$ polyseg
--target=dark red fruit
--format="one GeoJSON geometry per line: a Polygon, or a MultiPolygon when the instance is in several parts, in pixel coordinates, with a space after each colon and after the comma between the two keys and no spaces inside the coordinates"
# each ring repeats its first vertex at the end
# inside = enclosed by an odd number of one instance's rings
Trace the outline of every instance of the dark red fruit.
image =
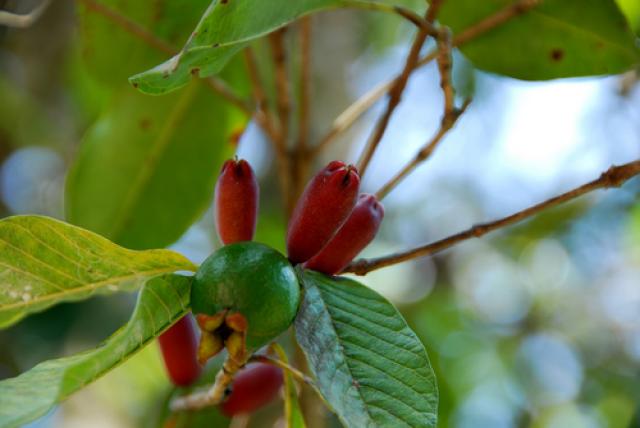
{"type": "Polygon", "coordinates": [[[295,208],[290,221],[287,234],[287,249],[289,259],[294,263],[301,263],[307,261],[324,247],[344,222],[355,205],[358,192],[360,179],[356,168],[338,161],[333,161],[318,173],[307,185],[295,208]]]}
{"type": "Polygon", "coordinates": [[[343,225],[325,247],[305,264],[306,268],[332,275],[340,273],[375,237],[384,216],[384,208],[374,195],[361,194],[352,212],[343,225]]]}
{"type": "Polygon", "coordinates": [[[187,386],[193,383],[199,376],[201,371],[201,367],[198,363],[197,358],[198,340],[196,336],[196,332],[190,315],[186,315],[162,334],[158,337],[166,369],[172,382],[178,386],[187,386]]]}
{"type": "Polygon", "coordinates": [[[254,173],[249,163],[244,160],[228,160],[224,164],[216,185],[214,206],[215,210],[216,227],[220,240],[225,244],[252,240],[256,227],[259,198],[259,187],[254,173]]]}
{"type": "Polygon", "coordinates": [[[239,414],[250,413],[271,402],[277,395],[283,383],[283,374],[280,368],[267,364],[256,363],[248,365],[242,370],[238,374],[234,380],[231,388],[231,393],[228,397],[221,405],[221,410],[223,414],[230,417],[239,414]]]}

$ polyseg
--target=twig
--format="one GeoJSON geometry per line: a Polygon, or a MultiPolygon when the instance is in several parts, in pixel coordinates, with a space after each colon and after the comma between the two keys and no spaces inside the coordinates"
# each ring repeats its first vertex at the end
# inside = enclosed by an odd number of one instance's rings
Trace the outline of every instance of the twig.
{"type": "Polygon", "coordinates": [[[299,131],[298,146],[300,151],[305,152],[309,135],[309,118],[311,75],[311,18],[307,16],[301,20],[300,36],[301,62],[300,105],[299,114],[299,131]]]}
{"type": "Polygon", "coordinates": [[[255,119],[275,145],[280,139],[278,131],[274,125],[268,106],[266,91],[259,74],[256,58],[252,48],[247,46],[244,51],[245,63],[252,86],[252,90],[256,106],[255,119]]]}
{"type": "Polygon", "coordinates": [[[16,28],[27,28],[34,24],[44,12],[50,4],[51,0],[42,0],[41,4],[36,7],[27,14],[18,14],[0,10],[0,25],[16,28]]]}
{"type": "Polygon", "coordinates": [[[218,405],[224,400],[226,391],[233,380],[236,374],[246,363],[240,363],[227,356],[222,368],[216,376],[215,383],[209,390],[197,392],[181,397],[174,399],[170,404],[171,411],[189,411],[198,410],[207,407],[218,405]]]}
{"type": "Polygon", "coordinates": [[[551,208],[595,190],[619,187],[630,179],[640,174],[640,159],[632,162],[617,166],[613,166],[601,174],[599,178],[560,195],[498,220],[491,222],[476,225],[466,230],[437,241],[405,251],[377,258],[356,260],[343,271],[360,275],[364,275],[374,270],[416,258],[432,255],[468,239],[482,236],[497,229],[517,223],[534,215],[546,209],[551,208]]]}
{"type": "Polygon", "coordinates": [[[291,154],[291,180],[292,184],[291,195],[292,200],[296,201],[303,191],[313,158],[308,147],[308,143],[310,135],[310,107],[311,85],[311,47],[312,25],[311,16],[305,16],[300,23],[300,80],[299,95],[298,136],[297,143],[294,147],[291,154]]]}
{"type": "MultiPolygon", "coordinates": [[[[143,41],[150,46],[160,51],[169,55],[175,55],[178,50],[172,45],[158,37],[150,31],[128,17],[123,15],[119,12],[95,0],[76,0],[80,3],[84,5],[87,9],[103,16],[129,33],[143,41]]],[[[244,100],[239,96],[221,79],[214,77],[210,77],[205,80],[208,87],[228,101],[249,115],[253,114],[253,108],[244,100]]]]}
{"type": "MultiPolygon", "coordinates": [[[[402,95],[412,72],[416,67],[420,56],[420,52],[429,34],[428,28],[419,28],[406,59],[404,67],[399,77],[394,82],[391,88],[388,92],[389,97],[386,109],[375,125],[374,130],[366,144],[364,149],[358,162],[358,169],[362,177],[365,173],[367,168],[378,146],[384,135],[394,111],[401,101],[402,95]]],[[[431,7],[430,6],[425,16],[429,16],[431,7]]]]}
{"type": "Polygon", "coordinates": [[[406,165],[388,182],[375,194],[380,201],[420,164],[429,158],[437,146],[444,137],[453,127],[459,118],[466,110],[471,100],[467,99],[461,108],[457,109],[454,104],[455,96],[454,88],[452,84],[451,73],[452,62],[451,55],[451,34],[447,27],[443,27],[440,31],[440,36],[437,41],[438,45],[438,55],[437,60],[441,86],[444,100],[444,111],[440,126],[435,135],[423,146],[412,160],[406,165]]]}
{"type": "MultiPolygon", "coordinates": [[[[321,139],[316,151],[324,149],[342,133],[348,129],[378,100],[387,93],[388,89],[394,86],[401,76],[401,74],[385,82],[382,82],[370,90],[349,106],[334,122],[326,135],[321,139]]],[[[543,0],[519,0],[459,33],[453,37],[452,46],[457,47],[464,45],[477,37],[517,16],[525,13],[541,2],[543,0]]],[[[417,67],[421,67],[429,63],[437,57],[437,50],[433,50],[418,61],[417,67]]]]}
{"type": "Polygon", "coordinates": [[[428,143],[424,145],[412,160],[406,165],[377,192],[376,196],[378,200],[382,200],[392,190],[405,178],[420,164],[429,158],[439,143],[448,132],[457,122],[458,118],[464,113],[472,100],[468,99],[459,110],[455,108],[449,115],[445,114],[438,130],[428,143]]]}
{"type": "Polygon", "coordinates": [[[293,209],[292,184],[293,171],[292,166],[293,163],[288,148],[288,143],[290,127],[290,123],[291,101],[290,96],[286,57],[285,40],[286,26],[268,35],[271,48],[275,72],[276,102],[279,121],[279,138],[275,142],[278,165],[278,175],[281,189],[287,214],[291,213],[293,209]]]}

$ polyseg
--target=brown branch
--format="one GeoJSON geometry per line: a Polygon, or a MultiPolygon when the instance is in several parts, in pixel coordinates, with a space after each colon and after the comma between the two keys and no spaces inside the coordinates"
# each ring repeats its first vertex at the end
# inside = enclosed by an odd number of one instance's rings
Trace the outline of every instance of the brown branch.
{"type": "Polygon", "coordinates": [[[422,147],[414,158],[406,165],[388,182],[375,194],[380,201],[420,164],[427,160],[440,142],[449,131],[456,123],[459,118],[466,110],[471,100],[466,100],[464,104],[459,110],[454,105],[455,93],[452,83],[451,72],[452,67],[451,36],[450,32],[447,27],[440,28],[440,35],[437,40],[438,48],[438,53],[437,60],[440,77],[440,84],[442,89],[444,101],[444,111],[440,126],[435,135],[422,147]]]}
{"type": "Polygon", "coordinates": [[[285,39],[286,27],[284,27],[270,34],[268,38],[270,43],[275,73],[276,100],[279,125],[278,139],[274,142],[276,147],[277,171],[286,214],[292,213],[294,203],[292,195],[292,179],[293,175],[292,166],[292,160],[288,150],[288,146],[291,104],[286,58],[285,39]]]}
{"type": "Polygon", "coordinates": [[[0,25],[2,25],[14,28],[19,28],[23,29],[32,26],[42,15],[50,4],[51,0],[42,0],[42,2],[26,14],[19,14],[6,11],[0,9],[0,25]]]}
{"type": "MultiPolygon", "coordinates": [[[[159,51],[171,55],[175,55],[178,51],[175,47],[157,36],[133,20],[117,11],[95,0],[76,0],[89,10],[99,14],[129,33],[159,51]]],[[[214,77],[208,77],[205,82],[209,88],[237,107],[248,115],[252,114],[253,108],[244,100],[239,96],[221,79],[214,77]]]]}
{"type": "Polygon", "coordinates": [[[244,51],[245,63],[251,84],[253,95],[256,105],[256,111],[254,117],[256,121],[265,132],[274,145],[280,140],[279,132],[275,126],[268,107],[268,102],[265,88],[259,74],[256,58],[252,48],[247,46],[244,51]]]}
{"type": "Polygon", "coordinates": [[[431,156],[437,146],[448,132],[456,124],[458,119],[466,110],[470,103],[468,98],[460,109],[455,109],[446,114],[442,119],[440,127],[434,136],[425,144],[411,161],[406,165],[379,190],[376,194],[377,199],[381,200],[417,167],[431,156]]]}
{"type": "Polygon", "coordinates": [[[311,72],[311,17],[307,16],[301,19],[300,37],[301,61],[300,105],[299,118],[299,133],[298,146],[300,151],[304,152],[306,149],[309,133],[310,120],[309,115],[310,100],[311,72]]]}
{"type": "MultiPolygon", "coordinates": [[[[317,152],[327,147],[342,133],[348,129],[378,100],[400,79],[401,74],[385,82],[382,82],[363,95],[351,105],[338,117],[343,120],[336,120],[317,148],[317,152]]],[[[543,0],[521,0],[509,5],[492,15],[464,30],[452,38],[452,47],[459,47],[514,18],[525,13],[540,3],[543,0]]],[[[436,59],[438,50],[434,50],[418,61],[417,67],[421,67],[436,59]]]]}
{"type": "Polygon", "coordinates": [[[477,238],[496,230],[522,221],[546,209],[551,208],[595,190],[619,187],[630,179],[640,174],[640,159],[632,162],[617,166],[613,166],[601,174],[599,178],[574,189],[516,213],[495,221],[476,225],[466,230],[434,242],[408,250],[377,258],[356,260],[343,271],[360,275],[364,275],[371,271],[420,257],[429,256],[471,238],[477,238]]]}
{"type": "MultiPolygon", "coordinates": [[[[386,108],[384,112],[375,125],[374,130],[366,144],[364,149],[358,162],[358,169],[362,177],[365,173],[367,168],[379,144],[382,139],[389,124],[392,115],[399,104],[411,74],[416,67],[420,56],[420,52],[429,34],[428,28],[419,28],[406,59],[403,69],[400,75],[394,82],[388,93],[388,100],[386,108]]],[[[428,16],[430,12],[428,10],[426,14],[428,16]]]]}

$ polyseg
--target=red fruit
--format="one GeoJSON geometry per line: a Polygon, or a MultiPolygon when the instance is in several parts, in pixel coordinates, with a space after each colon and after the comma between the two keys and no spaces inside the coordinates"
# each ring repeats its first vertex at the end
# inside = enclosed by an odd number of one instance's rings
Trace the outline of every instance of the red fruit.
{"type": "Polygon", "coordinates": [[[325,247],[305,264],[306,268],[332,275],[340,273],[374,238],[384,216],[384,209],[373,194],[361,194],[352,212],[343,225],[325,247]]]}
{"type": "Polygon", "coordinates": [[[277,395],[283,383],[283,374],[280,368],[267,364],[256,363],[248,365],[240,371],[234,380],[231,388],[231,392],[227,399],[221,404],[221,410],[223,414],[230,417],[239,414],[252,412],[272,401],[277,395]]]}
{"type": "Polygon", "coordinates": [[[216,185],[214,206],[215,210],[216,228],[221,241],[225,244],[252,240],[256,227],[259,198],[259,187],[254,173],[249,163],[244,160],[229,160],[224,163],[216,185]]]}
{"type": "Polygon", "coordinates": [[[172,382],[178,386],[187,386],[194,382],[199,376],[202,368],[198,363],[197,356],[198,342],[192,320],[190,315],[186,315],[158,337],[166,369],[172,382]]]}
{"type": "Polygon", "coordinates": [[[355,205],[358,192],[360,179],[356,168],[338,161],[333,161],[318,173],[307,185],[295,208],[290,221],[287,234],[287,248],[289,259],[294,263],[301,263],[309,259],[321,250],[344,222],[355,205]]]}

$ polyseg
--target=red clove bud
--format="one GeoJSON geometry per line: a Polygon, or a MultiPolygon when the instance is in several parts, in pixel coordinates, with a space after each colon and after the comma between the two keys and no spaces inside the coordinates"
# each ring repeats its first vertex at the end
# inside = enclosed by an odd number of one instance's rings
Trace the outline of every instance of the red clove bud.
{"type": "Polygon", "coordinates": [[[198,348],[198,342],[195,329],[190,315],[186,315],[158,337],[166,369],[172,382],[178,386],[187,386],[191,384],[199,377],[201,370],[198,360],[197,352],[198,348]]]}
{"type": "Polygon", "coordinates": [[[308,260],[324,247],[344,222],[355,205],[358,192],[360,179],[356,168],[339,161],[333,161],[311,179],[297,203],[290,220],[287,235],[287,248],[289,259],[294,263],[301,263],[308,260]]]}
{"type": "Polygon", "coordinates": [[[366,194],[361,194],[353,210],[343,225],[325,247],[305,264],[306,268],[332,275],[340,273],[375,237],[384,216],[384,208],[374,195],[366,194]]]}
{"type": "Polygon", "coordinates": [[[215,210],[216,227],[220,240],[225,244],[243,241],[250,241],[253,237],[256,228],[259,199],[259,189],[256,177],[248,161],[233,159],[225,161],[216,185],[214,206],[215,210]]]}
{"type": "Polygon", "coordinates": [[[277,395],[283,383],[283,378],[282,369],[268,364],[257,363],[248,365],[237,374],[231,387],[231,392],[227,399],[221,404],[221,410],[223,414],[230,417],[239,414],[243,414],[250,413],[271,402],[277,395]]]}

